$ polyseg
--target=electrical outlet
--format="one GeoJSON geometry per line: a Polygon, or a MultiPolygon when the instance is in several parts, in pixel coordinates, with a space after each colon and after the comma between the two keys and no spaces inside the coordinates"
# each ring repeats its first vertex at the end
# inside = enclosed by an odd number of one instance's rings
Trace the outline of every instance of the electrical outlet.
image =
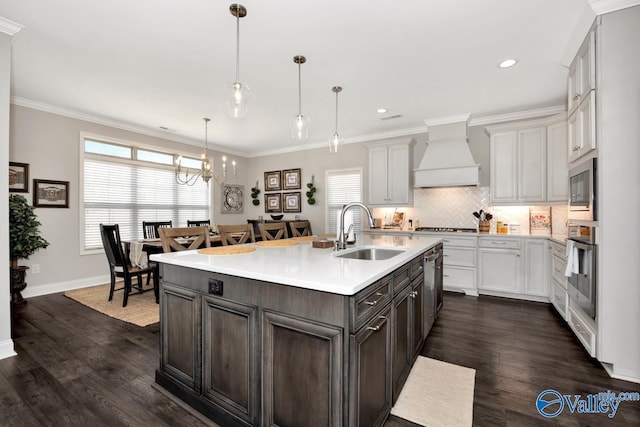
{"type": "Polygon", "coordinates": [[[38,264],[33,264],[30,268],[31,272],[34,274],[40,273],[40,265],[38,264]]]}
{"type": "Polygon", "coordinates": [[[219,280],[210,278],[208,280],[209,289],[209,293],[211,294],[223,296],[223,282],[219,280]]]}

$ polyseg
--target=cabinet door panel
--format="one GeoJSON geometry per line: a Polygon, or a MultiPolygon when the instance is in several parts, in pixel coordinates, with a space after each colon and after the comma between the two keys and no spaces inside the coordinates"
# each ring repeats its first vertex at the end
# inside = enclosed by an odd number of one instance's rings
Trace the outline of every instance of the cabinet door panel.
{"type": "Polygon", "coordinates": [[[409,172],[408,168],[409,162],[409,155],[410,147],[407,145],[392,146],[388,147],[388,168],[387,172],[388,186],[387,190],[389,203],[400,204],[405,204],[409,203],[409,191],[413,191],[409,186],[409,172]]]}
{"type": "Polygon", "coordinates": [[[562,122],[549,126],[547,130],[547,201],[562,201],[566,202],[568,199],[568,192],[567,143],[567,122],[562,122]]]}
{"type": "Polygon", "coordinates": [[[529,201],[533,202],[545,200],[546,194],[545,190],[546,184],[546,127],[535,128],[518,131],[518,199],[521,201],[529,201]]]}
{"type": "Polygon", "coordinates": [[[477,289],[482,289],[516,293],[521,293],[520,262],[520,251],[510,250],[482,249],[482,247],[479,251],[480,282],[477,289]]]}
{"type": "Polygon", "coordinates": [[[368,191],[370,204],[386,204],[388,201],[387,185],[388,181],[387,154],[387,147],[381,147],[369,148],[369,172],[369,186],[368,191]]]}
{"type": "Polygon", "coordinates": [[[198,328],[199,318],[199,311],[198,294],[188,289],[163,283],[161,290],[162,317],[161,322],[161,370],[195,391],[199,391],[200,386],[199,332],[198,328]]]}
{"type": "Polygon", "coordinates": [[[491,167],[490,172],[491,178],[490,187],[491,185],[490,197],[492,202],[511,202],[517,200],[517,132],[513,131],[511,132],[498,133],[491,136],[490,145],[490,155],[491,167]]]}
{"type": "Polygon", "coordinates": [[[391,408],[391,327],[389,319],[391,309],[390,305],[381,311],[379,316],[373,319],[359,330],[355,335],[351,335],[350,356],[351,375],[350,382],[350,395],[349,426],[375,427],[383,424],[391,408]]]}
{"type": "Polygon", "coordinates": [[[264,412],[263,425],[268,426],[292,427],[341,425],[342,421],[342,347],[342,329],[330,327],[290,317],[279,313],[265,312],[263,316],[263,386],[264,394],[263,398],[264,412]]]}
{"type": "Polygon", "coordinates": [[[526,253],[525,292],[528,295],[543,296],[548,296],[549,292],[549,255],[548,244],[546,240],[538,239],[532,239],[527,241],[526,246],[526,253]]]}
{"type": "MultiPolygon", "coordinates": [[[[431,324],[434,322],[425,322],[423,317],[426,314],[424,308],[425,301],[424,286],[424,281],[422,278],[415,281],[412,286],[412,294],[411,298],[413,299],[412,312],[412,326],[411,330],[412,334],[412,340],[413,350],[410,362],[411,363],[417,355],[421,349],[424,337],[430,332],[423,329],[425,323],[431,324]]],[[[433,300],[427,301],[427,304],[433,304],[435,309],[435,295],[433,295],[433,300]]],[[[434,309],[431,313],[432,317],[435,311],[434,309]]]]}
{"type": "Polygon", "coordinates": [[[249,422],[255,424],[257,420],[258,397],[257,392],[258,385],[257,376],[257,308],[208,296],[203,301],[203,394],[210,400],[249,422]]]}
{"type": "Polygon", "coordinates": [[[394,299],[392,312],[393,320],[393,334],[392,347],[393,357],[392,361],[393,365],[392,369],[393,389],[393,403],[397,400],[402,385],[409,371],[412,351],[411,338],[411,326],[412,322],[410,305],[411,303],[412,287],[408,287],[394,299]]]}

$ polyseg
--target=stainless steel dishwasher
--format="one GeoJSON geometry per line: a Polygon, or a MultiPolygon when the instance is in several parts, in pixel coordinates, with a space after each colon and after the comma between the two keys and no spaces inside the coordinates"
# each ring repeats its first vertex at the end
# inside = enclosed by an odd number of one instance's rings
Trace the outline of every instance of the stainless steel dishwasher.
{"type": "Polygon", "coordinates": [[[426,251],[424,257],[424,282],[425,286],[424,299],[424,307],[425,311],[424,322],[424,332],[425,336],[430,330],[443,303],[443,246],[441,243],[426,251]]]}

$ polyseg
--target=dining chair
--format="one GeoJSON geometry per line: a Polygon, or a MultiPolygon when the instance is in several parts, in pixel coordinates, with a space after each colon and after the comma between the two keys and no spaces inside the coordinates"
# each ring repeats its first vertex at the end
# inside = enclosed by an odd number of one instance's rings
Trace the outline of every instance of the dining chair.
{"type": "Polygon", "coordinates": [[[172,221],[170,220],[168,221],[143,221],[142,225],[143,227],[143,235],[144,239],[156,239],[160,237],[159,234],[158,229],[162,227],[172,227],[172,221]]]}
{"type": "Polygon", "coordinates": [[[198,227],[175,227],[171,228],[167,227],[162,227],[158,229],[164,253],[168,253],[174,251],[195,250],[203,246],[210,247],[209,227],[205,226],[198,227]]]}
{"type": "Polygon", "coordinates": [[[270,240],[289,239],[286,222],[277,222],[275,223],[259,223],[258,226],[260,234],[263,240],[270,240]]]}
{"type": "Polygon", "coordinates": [[[187,226],[190,227],[206,226],[209,227],[210,225],[210,220],[187,220],[187,226]]]}
{"type": "Polygon", "coordinates": [[[145,268],[132,265],[121,241],[118,224],[110,225],[100,224],[100,228],[101,236],[106,256],[108,260],[110,272],[110,289],[108,301],[112,301],[114,291],[124,290],[123,307],[127,305],[129,296],[135,289],[136,293],[142,293],[150,290],[154,291],[156,302],[157,304],[159,300],[159,271],[158,264],[150,261],[145,268]],[[149,288],[145,289],[142,284],[142,275],[150,273],[153,277],[153,288],[149,288]],[[115,288],[116,277],[123,278],[124,284],[122,288],[115,288]],[[132,280],[135,276],[137,280],[136,287],[133,286],[132,280]]]}
{"type": "Polygon", "coordinates": [[[312,231],[311,226],[309,220],[302,220],[300,221],[293,221],[289,222],[289,226],[291,231],[292,237],[312,236],[312,231]]]}
{"type": "Polygon", "coordinates": [[[243,224],[241,225],[218,225],[218,230],[221,240],[223,246],[247,243],[249,241],[255,244],[255,236],[252,224],[243,224]]]}

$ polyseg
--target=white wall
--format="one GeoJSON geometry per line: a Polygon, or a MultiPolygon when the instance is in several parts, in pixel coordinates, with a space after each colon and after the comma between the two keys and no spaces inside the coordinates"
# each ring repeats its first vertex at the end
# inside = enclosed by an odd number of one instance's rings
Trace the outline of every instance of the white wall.
{"type": "MultiPolygon", "coordinates": [[[[161,139],[20,106],[11,105],[10,116],[10,160],[30,164],[30,178],[70,181],[69,209],[36,208],[35,212],[42,224],[41,235],[51,243],[47,249],[38,251],[27,260],[22,261],[20,265],[40,264],[40,273],[29,272],[27,276],[28,285],[22,295],[28,297],[102,283],[109,279],[105,254],[80,255],[79,196],[80,132],[86,132],[127,141],[131,141],[185,153],[200,155],[202,148],[161,139]]],[[[215,191],[213,196],[215,205],[212,220],[219,223],[244,222],[245,215],[220,215],[220,187],[211,180],[210,185],[215,191]]],[[[238,161],[238,184],[246,181],[247,164],[246,159],[228,155],[238,161]]],[[[33,185],[29,182],[30,193],[24,196],[32,201],[33,185]]],[[[218,163],[221,153],[212,152],[218,163]]],[[[249,199],[248,193],[245,202],[249,199]]]]}
{"type": "MultiPolygon", "coordinates": [[[[3,205],[6,207],[0,210],[0,242],[7,242],[0,245],[0,260],[4,260],[0,265],[0,277],[5,277],[2,281],[3,287],[0,293],[0,359],[15,355],[14,348],[11,338],[11,323],[10,292],[9,286],[10,280],[9,260],[10,256],[9,249],[9,234],[8,205],[3,205]]],[[[11,42],[11,37],[0,31],[0,163],[8,166],[9,158],[9,121],[11,42]]],[[[0,187],[3,200],[8,200],[8,174],[0,174],[0,187]]]]}
{"type": "Polygon", "coordinates": [[[637,214],[640,210],[640,65],[637,43],[630,42],[640,40],[640,5],[602,16],[597,42],[597,110],[599,174],[599,232],[598,318],[599,332],[598,359],[613,364],[613,375],[640,382],[640,261],[640,218],[637,214]]]}

